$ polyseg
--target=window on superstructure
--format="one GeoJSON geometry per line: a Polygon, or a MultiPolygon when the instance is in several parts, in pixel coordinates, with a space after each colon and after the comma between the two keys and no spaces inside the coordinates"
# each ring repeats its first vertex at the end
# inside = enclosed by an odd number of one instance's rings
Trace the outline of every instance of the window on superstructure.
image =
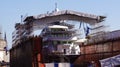
{"type": "Polygon", "coordinates": [[[57,43],[57,41],[52,42],[54,43],[55,46],[57,43]]]}
{"type": "Polygon", "coordinates": [[[58,37],[63,37],[63,34],[58,34],[58,37]]]}
{"type": "Polygon", "coordinates": [[[57,30],[53,28],[53,29],[50,30],[53,32],[57,31],[57,30]]]}
{"type": "Polygon", "coordinates": [[[68,42],[64,41],[63,40],[63,44],[66,44],[68,42]]]}
{"type": "Polygon", "coordinates": [[[60,41],[57,41],[57,44],[60,44],[60,41]]]}
{"type": "Polygon", "coordinates": [[[72,44],[72,41],[68,41],[68,44],[72,44]]]}
{"type": "Polygon", "coordinates": [[[60,41],[60,44],[63,44],[63,41],[60,41]]]}

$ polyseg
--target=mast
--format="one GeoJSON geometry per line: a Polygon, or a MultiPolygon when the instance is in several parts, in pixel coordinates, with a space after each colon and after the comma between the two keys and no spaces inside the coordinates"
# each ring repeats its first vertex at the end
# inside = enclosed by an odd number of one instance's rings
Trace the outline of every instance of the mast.
{"type": "Polygon", "coordinates": [[[2,29],[0,25],[0,39],[2,39],[2,29]]]}
{"type": "Polygon", "coordinates": [[[57,6],[57,3],[55,3],[55,12],[58,12],[59,10],[57,6]]]}

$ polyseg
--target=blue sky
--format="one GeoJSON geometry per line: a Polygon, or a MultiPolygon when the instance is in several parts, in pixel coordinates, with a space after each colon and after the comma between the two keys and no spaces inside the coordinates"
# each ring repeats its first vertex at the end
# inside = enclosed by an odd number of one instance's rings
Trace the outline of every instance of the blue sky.
{"type": "Polygon", "coordinates": [[[8,45],[11,46],[12,42],[11,44],[12,38],[12,32],[14,31],[14,27],[15,23],[21,22],[19,21],[21,20],[20,17],[22,15],[27,15],[25,14],[32,15],[37,15],[42,13],[46,13],[48,11],[50,12],[55,9],[55,3],[59,4],[58,5],[58,8],[61,10],[72,10],[82,12],[89,13],[97,15],[103,15],[107,16],[105,23],[105,24],[109,26],[109,30],[116,30],[120,29],[120,19],[119,21],[120,17],[119,18],[120,14],[120,0],[1,0],[0,5],[0,25],[2,28],[2,32],[4,33],[5,31],[7,35],[8,45]]]}

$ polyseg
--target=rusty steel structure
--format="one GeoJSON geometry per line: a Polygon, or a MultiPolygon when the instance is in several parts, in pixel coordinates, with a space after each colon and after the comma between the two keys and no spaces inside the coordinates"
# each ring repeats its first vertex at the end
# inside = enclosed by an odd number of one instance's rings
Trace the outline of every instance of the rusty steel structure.
{"type": "Polygon", "coordinates": [[[81,56],[79,56],[79,58],[74,62],[77,64],[79,64],[83,62],[86,63],[95,63],[95,67],[101,67],[100,62],[100,60],[111,57],[115,56],[120,54],[120,45],[119,47],[120,41],[120,34],[119,36],[120,30],[116,30],[118,31],[114,31],[100,34],[96,34],[96,36],[92,37],[87,42],[87,44],[82,43],[80,46],[81,50],[80,48],[81,52],[81,56]]]}
{"type": "Polygon", "coordinates": [[[41,66],[37,66],[41,63],[41,56],[42,42],[42,38],[38,36],[34,36],[36,37],[30,37],[26,39],[22,39],[22,42],[18,44],[18,46],[13,47],[10,51],[10,67],[39,67],[41,66]]]}

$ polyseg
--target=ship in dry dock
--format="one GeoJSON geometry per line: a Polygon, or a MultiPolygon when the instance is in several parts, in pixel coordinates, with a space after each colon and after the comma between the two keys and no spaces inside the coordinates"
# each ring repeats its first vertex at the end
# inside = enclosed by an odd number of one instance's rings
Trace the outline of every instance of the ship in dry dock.
{"type": "MultiPolygon", "coordinates": [[[[29,16],[24,19],[23,23],[16,23],[15,27],[15,31],[13,33],[13,43],[12,48],[10,51],[10,66],[13,67],[50,67],[50,65],[57,67],[61,67],[60,66],[63,62],[63,66],[65,64],[69,67],[71,66],[76,67],[84,67],[91,66],[100,67],[109,65],[113,66],[120,65],[118,64],[106,64],[109,63],[113,63],[104,61],[107,58],[114,58],[114,56],[119,58],[120,50],[119,43],[120,37],[118,33],[120,32],[119,30],[117,31],[107,32],[103,30],[100,30],[94,33],[90,34],[88,28],[88,26],[86,26],[86,30],[85,28],[85,24],[86,25],[90,25],[93,26],[100,23],[104,21],[106,17],[104,16],[98,16],[96,15],[79,12],[68,10],[63,10],[61,11],[55,10],[49,13],[43,14],[42,14],[35,16],[29,16]],[[77,23],[75,22],[79,23],[76,25],[80,28],[82,23],[84,26],[83,26],[86,33],[86,38],[82,39],[81,40],[80,36],[82,34],[78,33],[78,31],[81,32],[81,30],[79,29],[75,29],[76,26],[73,25],[77,23]],[[38,34],[40,35],[35,35],[34,32],[38,30],[42,32],[38,34]],[[73,24],[70,23],[72,22],[73,24]]],[[[113,60],[117,60],[119,64],[119,60],[115,59],[113,60]]]]}

